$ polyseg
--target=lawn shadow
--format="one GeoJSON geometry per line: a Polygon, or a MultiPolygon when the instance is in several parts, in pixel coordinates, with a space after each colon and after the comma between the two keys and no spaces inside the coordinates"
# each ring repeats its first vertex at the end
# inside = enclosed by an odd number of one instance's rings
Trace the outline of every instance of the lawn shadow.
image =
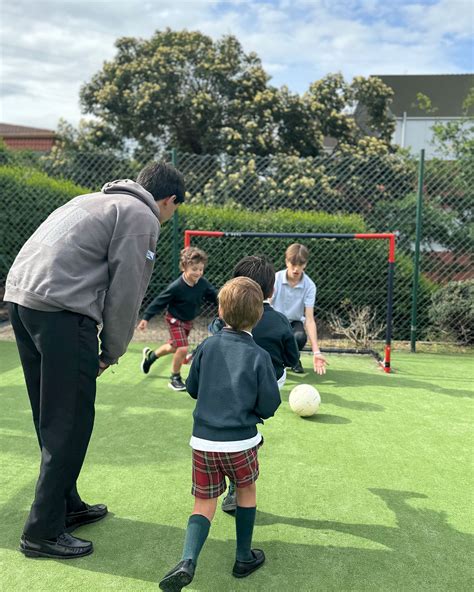
{"type": "MultiPolygon", "coordinates": [[[[299,589],[305,591],[320,589],[335,591],[364,590],[471,590],[472,571],[467,560],[471,553],[474,536],[456,530],[447,521],[445,513],[423,508],[414,508],[407,503],[409,499],[426,499],[425,494],[373,488],[372,493],[381,498],[396,517],[396,526],[317,520],[284,516],[258,511],[254,540],[255,546],[264,548],[268,564],[248,579],[237,584],[230,574],[235,554],[234,519],[219,512],[216,521],[228,520],[229,537],[221,541],[213,538],[212,530],[201,555],[197,572],[191,588],[204,592],[226,590],[262,591],[299,589]],[[305,544],[274,540],[259,542],[266,526],[283,525],[311,530],[312,543],[305,544]],[[373,549],[342,545],[325,545],[327,533],[332,531],[371,541],[383,548],[373,549]]],[[[110,515],[105,521],[76,530],[76,535],[94,542],[94,555],[65,563],[66,571],[77,569],[125,577],[140,581],[155,582],[180,559],[187,516],[180,517],[183,528],[110,515]]],[[[6,536],[2,536],[0,545],[7,549],[17,548],[19,531],[18,526],[26,515],[17,508],[18,496],[1,510],[7,520],[3,522],[6,536]]],[[[48,569],[46,560],[42,565],[48,569]]]]}
{"type": "Polygon", "coordinates": [[[301,419],[305,421],[327,424],[349,424],[353,422],[345,417],[329,414],[319,413],[315,415],[308,417],[302,417],[301,419]]]}
{"type": "MultiPolygon", "coordinates": [[[[404,389],[423,389],[438,394],[461,398],[474,398],[474,389],[469,390],[465,388],[448,388],[437,385],[436,382],[439,379],[448,380],[445,376],[432,376],[430,382],[416,378],[408,378],[399,373],[388,375],[381,372],[377,374],[364,374],[364,384],[370,387],[380,387],[382,396],[384,391],[391,388],[404,389]]],[[[347,369],[331,370],[331,381],[341,387],[349,386],[353,388],[362,388],[361,379],[361,374],[347,369]]],[[[465,386],[467,379],[462,379],[461,383],[465,386]]],[[[451,384],[456,380],[449,379],[451,384]]]]}
{"type": "MultiPolygon", "coordinates": [[[[357,400],[353,400],[347,399],[341,396],[324,390],[324,386],[328,384],[332,386],[337,386],[338,384],[334,379],[331,372],[331,378],[323,377],[308,376],[309,380],[307,382],[290,380],[286,383],[287,389],[286,387],[282,394],[284,398],[288,399],[291,389],[299,384],[309,384],[315,387],[319,392],[323,392],[323,403],[331,404],[340,407],[365,412],[380,412],[385,411],[386,408],[382,405],[375,403],[357,400]]],[[[360,381],[360,375],[358,375],[359,379],[360,381]]]]}

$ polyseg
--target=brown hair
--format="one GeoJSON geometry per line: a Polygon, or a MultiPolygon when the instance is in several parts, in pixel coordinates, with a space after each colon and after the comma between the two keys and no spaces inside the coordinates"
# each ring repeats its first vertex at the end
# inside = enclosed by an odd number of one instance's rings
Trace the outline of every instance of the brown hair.
{"type": "Polygon", "coordinates": [[[228,281],[219,291],[219,307],[220,313],[227,325],[236,330],[249,329],[253,328],[259,321],[263,313],[263,294],[259,285],[252,279],[245,277],[238,277],[228,281]]]}
{"type": "Polygon", "coordinates": [[[202,250],[198,248],[194,247],[187,247],[182,249],[180,255],[180,267],[182,271],[187,267],[194,264],[201,263],[205,266],[207,264],[208,258],[207,254],[202,250]]]}
{"type": "Polygon", "coordinates": [[[292,243],[287,249],[285,253],[285,259],[294,265],[304,265],[307,263],[309,256],[309,252],[307,248],[303,245],[298,243],[292,243]]]}

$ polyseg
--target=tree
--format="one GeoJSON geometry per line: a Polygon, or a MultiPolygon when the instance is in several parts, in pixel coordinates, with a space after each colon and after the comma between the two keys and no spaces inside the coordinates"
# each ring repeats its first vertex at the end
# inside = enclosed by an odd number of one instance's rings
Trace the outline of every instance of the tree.
{"type": "MultiPolygon", "coordinates": [[[[277,89],[268,85],[269,78],[255,53],[246,54],[235,36],[225,36],[216,42],[199,32],[175,31],[168,30],[156,32],[149,40],[130,38],[117,39],[116,46],[118,51],[114,60],[105,63],[103,68],[82,88],[80,97],[84,111],[97,117],[105,144],[114,146],[131,141],[147,153],[174,146],[184,152],[206,154],[249,152],[260,155],[279,151],[278,122],[274,114],[279,114],[284,127],[285,118],[303,118],[297,95],[286,92],[281,95],[277,89]]],[[[313,141],[315,154],[321,148],[313,141]]]]}
{"type": "Polygon", "coordinates": [[[87,140],[103,147],[119,148],[134,147],[135,155],[152,153],[173,147],[183,152],[195,154],[252,154],[258,156],[273,154],[313,157],[323,153],[323,135],[333,136],[340,148],[358,150],[358,143],[368,135],[373,136],[386,148],[390,142],[390,120],[387,109],[391,91],[379,79],[358,77],[349,86],[340,74],[330,75],[314,83],[303,96],[290,92],[287,87],[277,88],[270,85],[270,79],[256,53],[245,53],[239,41],[233,36],[225,36],[215,41],[199,32],[166,30],[157,32],[148,40],[125,37],[116,41],[117,54],[81,89],[80,99],[84,112],[95,117],[81,131],[87,140]],[[364,100],[368,115],[367,130],[358,126],[347,106],[364,100]]]}
{"type": "Polygon", "coordinates": [[[311,112],[320,122],[322,134],[337,140],[337,148],[347,152],[366,152],[365,147],[370,137],[370,147],[375,152],[386,152],[390,145],[395,125],[395,119],[390,115],[389,106],[393,93],[392,89],[383,83],[381,79],[374,77],[365,78],[361,76],[354,78],[351,84],[346,83],[341,73],[328,75],[310,85],[309,90],[305,96],[311,112]]]}

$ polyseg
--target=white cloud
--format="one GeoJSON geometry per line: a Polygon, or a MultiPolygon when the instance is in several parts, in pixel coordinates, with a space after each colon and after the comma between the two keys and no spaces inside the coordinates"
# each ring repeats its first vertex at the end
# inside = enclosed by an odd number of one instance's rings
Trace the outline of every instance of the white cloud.
{"type": "Polygon", "coordinates": [[[80,116],[78,94],[80,86],[101,68],[103,61],[114,57],[114,40],[121,36],[150,37],[156,29],[164,28],[198,30],[216,39],[225,34],[235,34],[247,51],[256,51],[276,85],[287,84],[293,91],[304,92],[312,81],[330,72],[342,71],[346,77],[373,74],[457,72],[465,68],[466,57],[456,57],[456,48],[473,35],[473,5],[471,0],[440,0],[427,4],[420,1],[415,4],[408,0],[391,3],[379,0],[276,0],[271,3],[260,0],[188,0],[162,0],[158,1],[118,0],[2,0],[2,80],[3,94],[0,119],[5,122],[55,128],[59,118],[64,117],[76,124],[80,116]]]}

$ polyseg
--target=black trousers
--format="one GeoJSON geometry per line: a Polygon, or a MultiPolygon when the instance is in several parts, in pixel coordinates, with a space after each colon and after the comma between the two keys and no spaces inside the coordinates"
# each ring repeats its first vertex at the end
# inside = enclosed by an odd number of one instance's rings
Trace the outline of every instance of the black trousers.
{"type": "Polygon", "coordinates": [[[76,484],[85,456],[93,427],[95,410],[96,380],[99,366],[97,328],[94,320],[86,316],[67,311],[53,312],[44,312],[9,303],[9,312],[23,369],[41,454],[40,472],[36,487],[34,500],[23,532],[31,538],[48,539],[56,538],[65,529],[65,513],[82,509],[82,501],[77,491],[76,484]]]}
{"type": "Polygon", "coordinates": [[[291,321],[290,324],[292,328],[297,344],[299,350],[301,351],[304,347],[307,341],[307,335],[305,331],[304,324],[300,321],[291,321]]]}

